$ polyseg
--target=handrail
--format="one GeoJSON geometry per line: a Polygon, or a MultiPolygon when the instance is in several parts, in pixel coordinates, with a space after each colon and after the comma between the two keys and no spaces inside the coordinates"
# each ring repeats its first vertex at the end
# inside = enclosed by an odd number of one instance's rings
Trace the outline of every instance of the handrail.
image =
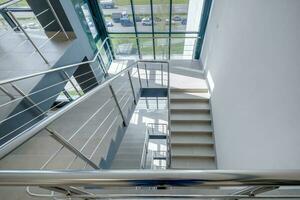
{"type": "MultiPolygon", "coordinates": [[[[139,60],[132,63],[121,71],[113,76],[112,76],[107,79],[100,85],[94,88],[81,97],[73,101],[55,113],[39,122],[33,127],[31,127],[24,131],[23,133],[8,141],[0,147],[0,158],[6,155],[10,152],[16,148],[21,144],[27,140],[32,137],[51,123],[68,111],[80,103],[84,101],[108,85],[122,74],[125,72],[129,71],[129,70],[140,62],[145,63],[166,63],[169,69],[169,62],[167,61],[151,60],[139,60]]],[[[62,68],[58,68],[60,69],[48,70],[45,72],[36,73],[35,75],[38,74],[43,74],[55,71],[58,71],[62,69],[62,68]]],[[[71,64],[73,65],[68,65],[64,67],[63,68],[64,69],[76,66],[77,64],[71,64]]],[[[12,81],[25,79],[25,76],[17,78],[16,78],[12,81]]],[[[9,82],[10,84],[11,80],[8,80],[9,82]]],[[[28,77],[34,77],[32,76],[28,75],[30,76],[28,77]]],[[[92,61],[88,61],[86,62],[90,62],[92,61]]]]}
{"type": "Polygon", "coordinates": [[[99,49],[95,55],[92,60],[81,62],[76,63],[74,64],[66,65],[52,69],[44,71],[31,74],[17,77],[9,79],[7,79],[0,81],[0,85],[1,85],[17,81],[23,80],[29,78],[35,77],[36,76],[43,75],[48,73],[55,72],[79,66],[79,65],[88,64],[95,62],[100,53],[100,51],[103,47],[105,43],[109,38],[107,37],[102,43],[99,49]]]}
{"type": "Polygon", "coordinates": [[[187,186],[191,187],[214,186],[266,186],[270,185],[291,186],[300,185],[300,170],[154,170],[75,170],[0,170],[0,186],[41,186],[45,187],[56,186],[65,186],[69,185],[76,186],[81,186],[94,185],[106,187],[124,187],[147,186],[187,186]]]}

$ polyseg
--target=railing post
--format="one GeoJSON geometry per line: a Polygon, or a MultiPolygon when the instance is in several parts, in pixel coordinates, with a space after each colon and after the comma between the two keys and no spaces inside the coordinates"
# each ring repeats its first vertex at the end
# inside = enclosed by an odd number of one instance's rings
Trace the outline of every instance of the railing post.
{"type": "Polygon", "coordinates": [[[48,0],[46,0],[49,7],[50,7],[51,11],[57,22],[64,34],[67,39],[69,40],[69,37],[66,32],[62,24],[61,23],[61,22],[58,17],[50,1],[48,0]]]}
{"type": "Polygon", "coordinates": [[[144,66],[145,66],[145,73],[146,79],[147,87],[149,87],[148,76],[146,62],[144,66]]]}
{"type": "Polygon", "coordinates": [[[100,63],[100,67],[102,70],[105,76],[109,75],[108,74],[107,70],[103,67],[104,65],[103,59],[102,58],[99,52],[98,56],[97,56],[100,63]]]}
{"type": "Polygon", "coordinates": [[[128,74],[129,79],[132,92],[134,100],[134,103],[136,106],[137,102],[134,89],[132,80],[129,69],[127,72],[128,74]]]}
{"type": "Polygon", "coordinates": [[[51,133],[51,136],[60,143],[77,156],[81,158],[81,159],[87,163],[92,167],[95,169],[100,169],[100,167],[93,162],[93,161],[88,158],[83,154],[68,141],[65,138],[55,131],[52,130],[48,128],[45,129],[50,133],[51,133]]]}
{"type": "Polygon", "coordinates": [[[11,93],[2,86],[0,86],[0,90],[4,93],[12,100],[16,99],[15,98],[11,93]]]}
{"type": "Polygon", "coordinates": [[[66,77],[70,82],[75,90],[79,96],[83,96],[82,95],[77,88],[75,84],[71,79],[69,75],[64,71],[63,72],[66,77]]]}
{"type": "Polygon", "coordinates": [[[30,97],[26,96],[26,94],[20,89],[15,85],[12,83],[11,82],[11,86],[20,94],[31,104],[41,113],[44,113],[43,109],[40,108],[30,97]]]}
{"type": "Polygon", "coordinates": [[[111,84],[109,84],[109,88],[111,92],[113,98],[119,111],[123,121],[124,126],[126,127],[127,125],[127,123],[124,115],[121,108],[119,103],[117,99],[117,97],[115,93],[111,84]]]}
{"type": "Polygon", "coordinates": [[[29,35],[27,33],[23,28],[22,26],[15,17],[12,13],[13,12],[8,11],[7,13],[16,24],[19,29],[23,32],[25,36],[32,45],[34,48],[42,58],[45,62],[47,64],[49,64],[48,60],[45,58],[38,48],[31,39],[29,35]]]}
{"type": "Polygon", "coordinates": [[[139,81],[140,86],[142,89],[142,84],[141,79],[139,67],[138,62],[137,64],[136,67],[137,65],[137,70],[139,81]]]}
{"type": "Polygon", "coordinates": [[[161,84],[163,87],[163,64],[161,64],[161,84]]]}

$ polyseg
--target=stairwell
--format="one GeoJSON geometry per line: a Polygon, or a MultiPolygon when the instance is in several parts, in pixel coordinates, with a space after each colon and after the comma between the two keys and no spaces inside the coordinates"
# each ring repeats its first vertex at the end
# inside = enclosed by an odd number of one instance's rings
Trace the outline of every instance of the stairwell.
{"type": "Polygon", "coordinates": [[[213,131],[209,100],[209,96],[207,87],[196,88],[171,88],[170,99],[170,109],[171,131],[171,136],[170,140],[171,148],[171,168],[176,169],[216,169],[216,157],[215,153],[213,131]]]}

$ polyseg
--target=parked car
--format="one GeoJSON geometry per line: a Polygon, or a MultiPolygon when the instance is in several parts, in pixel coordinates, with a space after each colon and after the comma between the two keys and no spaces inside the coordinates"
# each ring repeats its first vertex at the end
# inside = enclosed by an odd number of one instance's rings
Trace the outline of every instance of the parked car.
{"type": "Polygon", "coordinates": [[[181,23],[182,25],[186,25],[187,23],[187,19],[185,18],[186,19],[182,19],[181,23]]]}
{"type": "Polygon", "coordinates": [[[120,19],[122,18],[122,13],[118,12],[119,13],[112,13],[112,18],[113,22],[118,23],[120,23],[120,19]]]}
{"type": "Polygon", "coordinates": [[[139,16],[135,16],[135,21],[137,22],[141,22],[142,20],[143,19],[139,16]]]}
{"type": "Polygon", "coordinates": [[[174,16],[172,19],[172,20],[177,21],[181,21],[183,19],[179,16],[174,16]]]}
{"type": "MultiPolygon", "coordinates": [[[[166,19],[165,22],[166,25],[169,25],[169,19],[166,19]]],[[[176,24],[176,21],[172,20],[171,19],[171,24],[174,25],[176,24]]]]}
{"type": "Polygon", "coordinates": [[[121,18],[120,21],[121,25],[127,27],[133,26],[133,22],[129,19],[127,18],[121,18]]]}
{"type": "Polygon", "coordinates": [[[152,24],[152,20],[149,18],[143,18],[142,21],[142,25],[145,26],[151,26],[152,24]]]}
{"type": "Polygon", "coordinates": [[[113,27],[113,23],[111,22],[106,22],[106,27],[113,27]]]}
{"type": "MultiPolygon", "coordinates": [[[[162,19],[158,17],[154,17],[154,22],[161,22],[162,20],[162,19]]],[[[152,19],[151,17],[150,20],[152,19]]]]}
{"type": "Polygon", "coordinates": [[[100,6],[104,9],[113,9],[115,6],[114,2],[111,0],[101,0],[100,2],[100,6]]]}

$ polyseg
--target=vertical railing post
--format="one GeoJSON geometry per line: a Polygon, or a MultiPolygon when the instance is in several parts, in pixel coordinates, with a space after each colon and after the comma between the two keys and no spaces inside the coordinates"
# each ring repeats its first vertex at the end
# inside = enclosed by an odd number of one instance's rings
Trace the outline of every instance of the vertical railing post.
{"type": "Polygon", "coordinates": [[[142,85],[140,73],[139,66],[137,62],[137,66],[136,64],[137,68],[137,70],[139,82],[141,88],[142,90],[142,85]]]}
{"type": "Polygon", "coordinates": [[[4,93],[12,100],[16,99],[15,98],[11,93],[2,86],[0,86],[0,90],[4,93]]]}
{"type": "Polygon", "coordinates": [[[64,34],[67,39],[69,40],[69,37],[66,32],[63,26],[56,13],[50,1],[51,0],[46,0],[47,3],[51,10],[51,11],[57,22],[64,34]]]}
{"type": "Polygon", "coordinates": [[[127,72],[128,73],[128,77],[129,79],[132,92],[134,100],[134,103],[136,106],[137,102],[136,97],[133,85],[132,79],[130,73],[129,69],[127,72]]]}
{"type": "Polygon", "coordinates": [[[145,66],[145,71],[146,81],[147,87],[149,87],[148,76],[146,62],[144,66],[145,66]]]}
{"type": "Polygon", "coordinates": [[[75,90],[79,96],[83,96],[82,95],[78,89],[77,88],[75,84],[71,79],[69,75],[64,71],[63,72],[66,77],[70,82],[75,90]]]}
{"type": "Polygon", "coordinates": [[[39,108],[41,107],[39,106],[28,96],[19,88],[15,85],[16,84],[11,83],[11,86],[20,94],[31,104],[41,113],[44,113],[43,109],[39,108]]]}
{"type": "Polygon", "coordinates": [[[161,84],[163,88],[163,64],[161,64],[161,84]]]}
{"type": "Polygon", "coordinates": [[[167,64],[167,82],[168,98],[168,138],[167,136],[168,140],[167,139],[168,143],[167,145],[169,148],[168,155],[169,153],[168,166],[170,169],[171,165],[171,150],[169,145],[170,145],[171,129],[170,111],[170,66],[168,61],[167,64]]]}
{"type": "Polygon", "coordinates": [[[126,127],[127,125],[126,119],[124,115],[120,105],[117,99],[117,97],[115,93],[111,84],[109,84],[109,88],[111,92],[113,98],[115,102],[121,116],[123,121],[124,126],[126,127]]]}
{"type": "Polygon", "coordinates": [[[51,130],[48,128],[45,129],[50,133],[51,133],[51,136],[60,143],[73,153],[84,161],[88,164],[95,169],[100,169],[100,167],[98,166],[91,160],[87,157],[81,152],[76,148],[67,140],[65,138],[55,131],[51,130]]]}
{"type": "Polygon", "coordinates": [[[19,29],[23,32],[25,36],[32,45],[34,48],[45,62],[47,64],[49,64],[48,60],[45,58],[38,48],[34,43],[28,34],[23,28],[22,26],[15,17],[12,13],[13,12],[8,11],[7,13],[15,23],[19,29]]]}
{"type": "Polygon", "coordinates": [[[100,52],[97,57],[100,63],[100,67],[102,70],[105,76],[109,75],[108,74],[107,70],[104,68],[104,62],[100,54],[100,52]]]}

